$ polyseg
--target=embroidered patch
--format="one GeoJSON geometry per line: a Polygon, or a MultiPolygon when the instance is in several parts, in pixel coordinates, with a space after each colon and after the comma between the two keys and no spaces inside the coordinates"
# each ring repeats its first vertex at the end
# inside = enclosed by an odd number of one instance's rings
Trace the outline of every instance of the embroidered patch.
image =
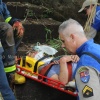
{"type": "Polygon", "coordinates": [[[93,96],[93,89],[90,87],[86,85],[83,89],[82,91],[83,97],[87,98],[93,96]]]}
{"type": "Polygon", "coordinates": [[[88,82],[90,78],[89,71],[85,71],[80,73],[80,78],[82,82],[87,83],[88,82]]]}
{"type": "Polygon", "coordinates": [[[80,76],[80,80],[84,83],[87,83],[88,82],[90,78],[89,71],[87,68],[81,68],[79,71],[80,76]]]}

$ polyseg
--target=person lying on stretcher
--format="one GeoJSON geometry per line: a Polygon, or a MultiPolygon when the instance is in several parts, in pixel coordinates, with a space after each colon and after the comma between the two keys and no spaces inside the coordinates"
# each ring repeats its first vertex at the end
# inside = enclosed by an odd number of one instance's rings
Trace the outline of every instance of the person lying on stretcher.
{"type": "MultiPolygon", "coordinates": [[[[79,57],[76,55],[67,55],[63,56],[55,58],[51,61],[47,62],[43,65],[39,67],[38,68],[39,75],[40,74],[43,76],[45,76],[49,78],[54,80],[59,81],[65,85],[69,83],[69,82],[73,80],[73,76],[75,69],[77,65],[78,60],[79,62],[79,57]]],[[[27,55],[30,57],[33,57],[34,58],[37,52],[35,53],[36,52],[31,52],[27,55]]],[[[44,81],[50,81],[45,79],[44,79],[44,81]]],[[[41,80],[41,77],[40,78],[41,80]]]]}
{"type": "MultiPolygon", "coordinates": [[[[78,60],[79,62],[79,57],[76,55],[66,55],[62,57],[58,60],[54,60],[53,63],[52,67],[49,69],[48,73],[46,73],[46,75],[47,77],[52,79],[55,80],[59,81],[65,85],[69,82],[73,80],[73,77],[74,71],[77,65],[78,60]]],[[[41,68],[40,75],[42,70],[41,68]]]]}

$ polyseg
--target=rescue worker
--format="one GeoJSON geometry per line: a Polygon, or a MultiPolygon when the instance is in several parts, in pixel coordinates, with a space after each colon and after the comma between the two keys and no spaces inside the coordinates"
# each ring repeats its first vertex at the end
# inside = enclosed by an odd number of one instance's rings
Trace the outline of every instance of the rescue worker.
{"type": "Polygon", "coordinates": [[[98,3],[98,0],[85,0],[83,3],[82,8],[77,12],[82,13],[84,13],[87,17],[87,19],[84,30],[88,39],[90,39],[95,37],[98,31],[99,33],[100,29],[100,7],[98,3]]]}
{"type": "Polygon", "coordinates": [[[6,73],[9,84],[12,85],[11,83],[12,83],[14,78],[14,74],[16,70],[15,60],[15,56],[17,52],[18,47],[21,41],[23,36],[24,30],[23,26],[20,20],[12,17],[10,14],[9,10],[7,8],[6,4],[1,1],[3,0],[0,0],[0,37],[3,48],[4,49],[3,56],[4,69],[6,73]]]}
{"type": "Polygon", "coordinates": [[[16,100],[14,95],[10,87],[9,86],[6,75],[4,70],[4,66],[2,61],[2,57],[3,49],[1,43],[0,44],[0,100],[16,100]]]}
{"type": "Polygon", "coordinates": [[[73,19],[69,19],[65,21],[59,26],[59,36],[62,42],[62,47],[65,47],[70,54],[76,54],[78,55],[80,59],[77,64],[76,70],[74,71],[74,75],[77,89],[78,93],[78,97],[77,100],[98,100],[96,99],[100,98],[100,52],[100,45],[95,43],[94,43],[93,39],[88,40],[85,35],[83,28],[80,23],[73,19]]]}

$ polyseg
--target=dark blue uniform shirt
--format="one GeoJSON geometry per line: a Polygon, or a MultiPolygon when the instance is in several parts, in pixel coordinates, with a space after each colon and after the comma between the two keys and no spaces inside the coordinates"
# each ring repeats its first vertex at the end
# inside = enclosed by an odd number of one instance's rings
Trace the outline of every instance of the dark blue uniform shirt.
{"type": "Polygon", "coordinates": [[[89,40],[82,45],[82,46],[78,48],[76,52],[77,54],[80,58],[79,62],[78,62],[76,70],[74,74],[74,78],[77,70],[77,69],[81,67],[82,66],[86,66],[91,67],[95,69],[100,72],[100,64],[93,58],[88,55],[84,54],[82,55],[83,52],[90,52],[91,53],[100,59],[100,45],[95,43],[94,42],[92,38],[91,40],[89,40]]]}
{"type": "MultiPolygon", "coordinates": [[[[2,3],[2,0],[0,0],[0,17],[1,15],[4,19],[5,20],[9,17],[11,17],[9,10],[8,10],[6,5],[3,1],[2,3]]],[[[10,26],[11,24],[12,26],[14,22],[18,20],[19,22],[19,19],[14,18],[10,18],[12,19],[9,21],[10,26]]]]}
{"type": "Polygon", "coordinates": [[[100,31],[100,6],[97,6],[96,9],[96,14],[94,20],[94,24],[93,22],[92,27],[98,31],[100,31]]]}

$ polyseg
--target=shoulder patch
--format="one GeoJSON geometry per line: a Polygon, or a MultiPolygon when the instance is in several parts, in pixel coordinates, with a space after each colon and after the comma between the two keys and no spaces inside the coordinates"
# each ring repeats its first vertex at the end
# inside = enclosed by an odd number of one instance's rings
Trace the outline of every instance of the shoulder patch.
{"type": "Polygon", "coordinates": [[[89,73],[89,69],[85,67],[83,67],[79,69],[78,72],[80,75],[80,79],[83,83],[87,83],[89,81],[90,77],[89,73]]]}
{"type": "Polygon", "coordinates": [[[83,89],[82,91],[83,97],[87,98],[93,96],[93,89],[90,87],[86,85],[83,89]]]}

